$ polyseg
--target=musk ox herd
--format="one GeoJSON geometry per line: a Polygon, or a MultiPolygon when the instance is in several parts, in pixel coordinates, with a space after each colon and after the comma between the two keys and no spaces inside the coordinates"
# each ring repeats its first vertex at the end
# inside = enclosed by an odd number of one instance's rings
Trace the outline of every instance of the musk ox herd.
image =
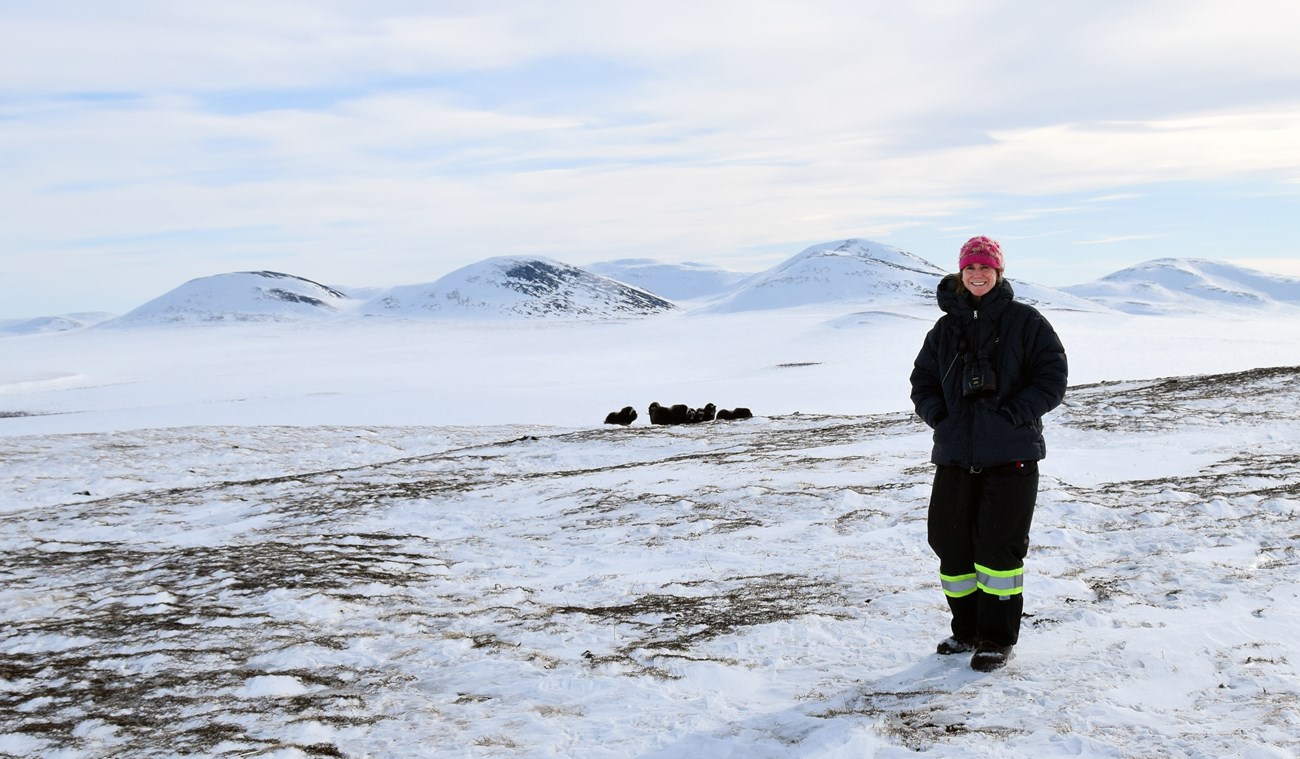
{"type": "MultiPolygon", "coordinates": [[[[732,420],[747,419],[753,416],[749,408],[737,407],[733,409],[718,409],[714,403],[708,403],[701,408],[691,408],[684,404],[677,404],[665,407],[657,402],[652,402],[648,408],[650,424],[665,425],[691,424],[719,420],[732,420]]],[[[629,405],[618,411],[610,412],[605,419],[605,424],[628,426],[639,417],[636,410],[629,405]]]]}

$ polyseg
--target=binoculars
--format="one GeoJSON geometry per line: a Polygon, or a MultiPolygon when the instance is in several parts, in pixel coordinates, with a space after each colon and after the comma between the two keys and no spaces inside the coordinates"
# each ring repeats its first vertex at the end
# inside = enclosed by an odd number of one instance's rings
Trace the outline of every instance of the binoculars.
{"type": "Polygon", "coordinates": [[[987,351],[982,350],[977,353],[965,353],[964,360],[963,395],[968,398],[995,395],[997,391],[997,381],[992,362],[987,351]]]}

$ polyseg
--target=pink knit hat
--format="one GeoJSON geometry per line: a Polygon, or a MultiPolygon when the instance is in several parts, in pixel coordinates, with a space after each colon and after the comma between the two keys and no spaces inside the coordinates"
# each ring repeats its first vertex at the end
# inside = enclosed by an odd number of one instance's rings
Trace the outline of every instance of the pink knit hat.
{"type": "Polygon", "coordinates": [[[977,236],[967,241],[961,248],[958,267],[959,271],[972,264],[983,264],[1000,271],[1004,271],[1004,258],[999,244],[990,238],[983,236],[977,236]]]}

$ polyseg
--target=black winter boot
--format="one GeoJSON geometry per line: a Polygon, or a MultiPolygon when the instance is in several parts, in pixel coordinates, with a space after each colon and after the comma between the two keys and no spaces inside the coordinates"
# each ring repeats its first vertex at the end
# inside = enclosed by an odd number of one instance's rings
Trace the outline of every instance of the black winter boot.
{"type": "Polygon", "coordinates": [[[981,641],[976,647],[971,662],[972,669],[983,672],[990,672],[1004,667],[1013,655],[1013,646],[1001,646],[989,641],[981,641]]]}
{"type": "Polygon", "coordinates": [[[939,643],[937,647],[937,653],[944,656],[966,653],[972,651],[976,648],[977,640],[973,639],[958,638],[954,636],[950,636],[939,643]]]}

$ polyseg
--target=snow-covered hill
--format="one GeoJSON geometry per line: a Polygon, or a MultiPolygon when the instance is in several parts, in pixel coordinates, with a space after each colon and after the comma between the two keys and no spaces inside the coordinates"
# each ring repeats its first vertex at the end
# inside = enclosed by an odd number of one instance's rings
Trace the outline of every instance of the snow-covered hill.
{"type": "MultiPolygon", "coordinates": [[[[195,279],[121,317],[105,321],[107,314],[83,314],[0,321],[0,335],[73,330],[100,322],[109,325],[207,324],[307,320],[344,315],[431,317],[472,320],[507,318],[620,318],[651,315],[684,308],[697,313],[731,313],[820,306],[844,311],[934,305],[934,288],[948,270],[899,248],[855,237],[814,245],[767,271],[749,274],[696,263],[673,264],[644,259],[625,259],[598,263],[584,269],[547,258],[493,257],[452,272],[435,282],[386,288],[355,288],[351,294],[297,276],[269,271],[232,273],[195,279]]],[[[1010,278],[1018,299],[1041,309],[1162,315],[1220,311],[1237,314],[1300,307],[1300,279],[1262,272],[1219,261],[1196,259],[1160,259],[1122,270],[1087,284],[1053,288],[1010,278]]]]}
{"type": "Polygon", "coordinates": [[[114,317],[111,313],[89,312],[40,317],[28,319],[14,319],[0,321],[0,335],[24,335],[75,330],[98,324],[114,317]]]}
{"type": "Polygon", "coordinates": [[[609,278],[630,284],[669,299],[680,301],[696,300],[723,294],[753,274],[694,262],[678,263],[667,263],[649,259],[622,259],[613,261],[594,263],[583,268],[609,278]]]}
{"type": "Polygon", "coordinates": [[[1092,300],[1055,288],[1017,280],[1013,277],[1008,277],[1014,291],[1015,299],[1041,309],[1095,312],[1113,312],[1112,308],[1106,304],[1092,300]]]}
{"type": "Polygon", "coordinates": [[[366,302],[361,313],[377,316],[436,317],[455,319],[490,319],[520,317],[574,318],[614,318],[650,315],[675,309],[674,304],[650,292],[561,262],[543,258],[494,257],[459,269],[432,283],[396,287],[366,302]]]}
{"type": "Polygon", "coordinates": [[[104,323],[112,327],[173,324],[197,324],[296,321],[334,316],[351,304],[351,299],[343,293],[307,279],[278,272],[261,271],[221,274],[192,280],[122,316],[104,323]]]}
{"type": "Polygon", "coordinates": [[[1165,258],[1151,261],[1113,273],[1094,282],[1062,288],[1066,292],[1100,303],[1123,312],[1142,314],[1191,313],[1217,309],[1256,310],[1285,306],[1300,306],[1300,279],[1271,274],[1223,262],[1210,260],[1165,258]]]}
{"type": "Polygon", "coordinates": [[[732,293],[722,298],[706,310],[720,313],[774,309],[830,303],[870,304],[912,304],[933,300],[936,285],[947,271],[919,257],[892,246],[856,238],[814,245],[782,263],[745,281],[732,293]]]}
{"type": "MultiPolygon", "coordinates": [[[[723,313],[835,304],[880,306],[933,305],[937,286],[942,277],[951,272],[913,254],[886,244],[856,238],[815,245],[773,268],[744,280],[735,290],[703,310],[723,313]]],[[[1096,304],[1049,287],[1016,281],[1012,276],[1012,283],[1018,299],[1038,307],[1090,311],[1107,310],[1096,304]]]]}

